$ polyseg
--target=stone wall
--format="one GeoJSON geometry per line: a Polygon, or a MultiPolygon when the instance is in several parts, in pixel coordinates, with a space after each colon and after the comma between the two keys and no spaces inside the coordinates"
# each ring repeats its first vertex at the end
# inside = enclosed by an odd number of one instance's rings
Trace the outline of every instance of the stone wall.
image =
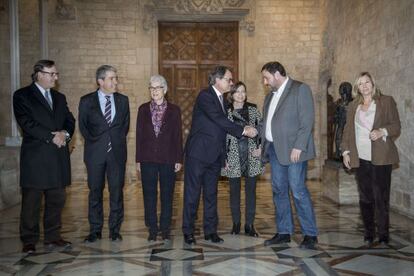
{"type": "MultiPolygon", "coordinates": [[[[118,68],[120,80],[120,91],[129,96],[131,113],[131,125],[128,137],[128,166],[127,177],[129,181],[135,178],[134,154],[135,150],[135,125],[138,106],[149,99],[147,84],[150,75],[157,72],[157,38],[158,32],[156,23],[145,29],[143,23],[147,11],[144,6],[151,1],[126,0],[120,1],[101,0],[77,1],[70,0],[62,1],[49,0],[48,5],[48,18],[49,58],[55,60],[60,73],[59,90],[66,94],[71,111],[77,118],[79,98],[83,95],[96,89],[94,74],[97,67],[102,64],[111,64],[118,68]]],[[[239,79],[244,80],[248,87],[249,98],[261,107],[266,91],[262,84],[260,69],[265,62],[277,60],[284,64],[289,74],[294,78],[308,83],[314,91],[315,103],[319,111],[320,99],[318,85],[320,39],[319,15],[319,0],[257,0],[246,1],[246,5],[250,10],[249,18],[255,22],[255,30],[252,34],[240,29],[240,74],[239,79]]],[[[39,57],[39,17],[37,1],[20,0],[21,74],[22,86],[29,83],[33,64],[39,57]],[[29,13],[34,16],[22,16],[29,13]]],[[[72,144],[74,148],[72,155],[73,180],[78,181],[86,180],[86,171],[82,160],[83,154],[83,140],[77,128],[72,144]]],[[[311,164],[310,177],[315,178],[320,177],[320,163],[319,159],[311,164]]],[[[319,145],[319,128],[315,127],[316,141],[319,145]]],[[[1,112],[8,116],[9,112],[1,112]]]]}
{"type": "Polygon", "coordinates": [[[358,73],[366,70],[372,73],[384,94],[392,95],[396,100],[402,124],[402,133],[397,142],[401,161],[400,167],[393,172],[391,196],[391,203],[393,208],[414,218],[414,143],[412,138],[414,134],[414,106],[412,90],[414,86],[414,54],[413,50],[414,34],[412,30],[414,14],[414,2],[410,0],[389,1],[385,0],[368,1],[351,0],[347,1],[335,0],[321,0],[321,8],[324,18],[322,23],[323,33],[320,73],[320,87],[325,87],[328,76],[332,77],[332,92],[336,99],[339,84],[344,80],[353,83],[358,73]]]}
{"type": "Polygon", "coordinates": [[[8,2],[5,0],[0,0],[0,84],[0,101],[1,105],[0,120],[0,145],[4,144],[5,138],[11,134],[11,105],[10,82],[10,57],[9,22],[9,11],[8,2]]]}

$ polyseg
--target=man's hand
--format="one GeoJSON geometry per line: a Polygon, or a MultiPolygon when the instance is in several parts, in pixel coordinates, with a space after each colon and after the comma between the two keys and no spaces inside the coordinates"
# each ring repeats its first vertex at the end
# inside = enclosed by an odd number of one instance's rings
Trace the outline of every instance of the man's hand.
{"type": "Polygon", "coordinates": [[[243,135],[248,137],[250,138],[254,138],[258,133],[258,132],[255,127],[249,126],[245,126],[244,128],[243,135]]]}
{"type": "Polygon", "coordinates": [[[55,136],[54,137],[52,141],[58,148],[61,148],[62,146],[66,146],[66,132],[64,131],[56,131],[51,133],[55,136]]]}
{"type": "Polygon", "coordinates": [[[299,161],[301,152],[302,152],[302,150],[294,148],[293,148],[290,156],[291,162],[296,163],[299,161]]]}
{"type": "Polygon", "coordinates": [[[384,136],[384,132],[383,131],[378,129],[379,130],[375,130],[371,131],[370,135],[369,136],[372,141],[376,141],[378,139],[382,138],[384,136]]]}
{"type": "Polygon", "coordinates": [[[182,167],[182,164],[178,163],[175,163],[174,170],[176,173],[180,171],[182,167]]]}
{"type": "Polygon", "coordinates": [[[351,169],[350,161],[350,157],[348,153],[346,154],[344,154],[343,157],[343,163],[347,169],[351,169]]]}
{"type": "Polygon", "coordinates": [[[136,164],[136,169],[138,173],[141,171],[140,163],[138,161],[136,164]]]}

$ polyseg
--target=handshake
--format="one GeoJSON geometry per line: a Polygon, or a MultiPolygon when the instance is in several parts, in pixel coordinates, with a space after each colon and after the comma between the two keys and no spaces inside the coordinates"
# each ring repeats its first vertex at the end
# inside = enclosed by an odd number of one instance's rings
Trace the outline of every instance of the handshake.
{"type": "Polygon", "coordinates": [[[244,128],[243,135],[248,137],[250,138],[254,138],[258,133],[257,129],[251,126],[245,126],[244,128]]]}

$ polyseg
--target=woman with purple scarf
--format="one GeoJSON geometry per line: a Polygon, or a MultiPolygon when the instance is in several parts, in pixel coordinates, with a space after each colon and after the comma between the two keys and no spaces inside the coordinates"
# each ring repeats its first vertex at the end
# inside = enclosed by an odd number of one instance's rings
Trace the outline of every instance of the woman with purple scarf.
{"type": "Polygon", "coordinates": [[[167,83],[164,77],[160,75],[155,75],[150,78],[149,89],[151,101],[143,104],[139,107],[137,119],[136,132],[136,164],[138,173],[141,173],[141,178],[143,190],[145,217],[145,224],[149,230],[148,241],[156,241],[158,233],[161,232],[162,239],[166,241],[170,239],[170,229],[172,213],[172,207],[176,173],[181,169],[183,160],[181,111],[179,107],[167,101],[165,97],[168,88],[167,83]],[[158,225],[157,209],[158,187],[158,180],[160,184],[160,189],[161,212],[158,225]]]}

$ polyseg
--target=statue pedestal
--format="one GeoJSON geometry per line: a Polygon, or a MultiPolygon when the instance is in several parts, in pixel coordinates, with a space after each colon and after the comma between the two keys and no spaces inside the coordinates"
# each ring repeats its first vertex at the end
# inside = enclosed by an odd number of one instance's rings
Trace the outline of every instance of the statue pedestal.
{"type": "Polygon", "coordinates": [[[21,201],[20,187],[19,182],[19,159],[20,147],[8,147],[0,146],[0,210],[10,207],[17,204],[21,201]]]}
{"type": "Polygon", "coordinates": [[[323,167],[322,194],[326,197],[339,204],[358,204],[359,200],[358,190],[356,181],[355,174],[346,172],[343,167],[342,162],[333,160],[325,160],[325,163],[323,167]]]}

